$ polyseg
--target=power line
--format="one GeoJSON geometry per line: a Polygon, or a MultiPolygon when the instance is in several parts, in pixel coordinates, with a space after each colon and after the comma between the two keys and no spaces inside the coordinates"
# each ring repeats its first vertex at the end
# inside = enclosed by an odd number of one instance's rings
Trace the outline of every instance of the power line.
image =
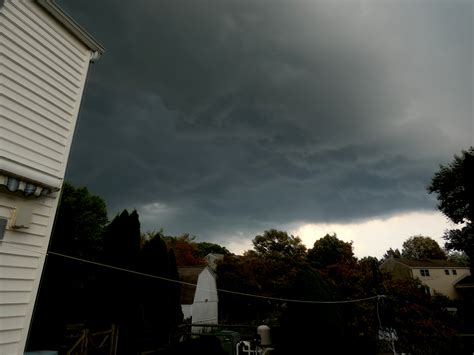
{"type": "MultiPolygon", "coordinates": [[[[157,279],[189,286],[195,287],[200,290],[205,291],[213,292],[213,290],[203,288],[199,287],[195,284],[182,281],[176,280],[136,271],[101,263],[91,261],[50,251],[49,254],[63,257],[82,262],[88,263],[99,266],[113,269],[121,271],[157,279]]],[[[244,296],[272,300],[287,302],[308,303],[351,303],[363,301],[378,298],[382,296],[380,295],[373,296],[360,299],[341,301],[319,301],[301,300],[281,298],[258,295],[222,289],[216,289],[217,291],[244,296]]]]}
{"type": "MultiPolygon", "coordinates": [[[[44,253],[19,247],[14,243],[2,241],[0,243],[6,243],[10,245],[14,244],[13,248],[14,248],[43,255],[53,255],[69,259],[102,267],[133,274],[152,278],[188,286],[194,287],[198,290],[211,292],[215,291],[200,287],[195,284],[159,276],[136,271],[111,265],[97,262],[63,254],[51,251],[44,253]]],[[[358,299],[334,301],[321,301],[303,300],[282,298],[259,295],[235,291],[216,288],[216,291],[224,293],[233,294],[248,297],[270,300],[283,302],[294,303],[317,304],[343,304],[360,302],[387,297],[384,295],[377,295],[358,299]]]]}

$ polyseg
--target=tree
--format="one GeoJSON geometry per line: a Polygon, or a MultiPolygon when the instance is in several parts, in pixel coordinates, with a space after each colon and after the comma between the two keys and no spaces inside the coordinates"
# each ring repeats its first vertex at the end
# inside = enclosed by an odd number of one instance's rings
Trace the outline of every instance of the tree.
{"type": "Polygon", "coordinates": [[[447,299],[441,296],[432,297],[427,294],[420,280],[416,279],[397,279],[387,278],[384,282],[386,289],[386,296],[378,306],[378,319],[382,327],[393,328],[397,331],[398,339],[395,347],[401,353],[426,354],[459,354],[464,352],[459,349],[461,343],[456,331],[459,324],[457,318],[446,310],[447,299]]]}
{"type": "Polygon", "coordinates": [[[353,252],[352,242],[345,242],[337,238],[336,234],[330,235],[328,234],[320,239],[315,241],[313,248],[308,251],[308,255],[307,257],[310,264],[317,268],[326,267],[332,265],[346,263],[351,263],[356,261],[353,252]]]}
{"type": "MultiPolygon", "coordinates": [[[[102,297],[102,306],[103,318],[120,327],[121,345],[125,352],[138,348],[139,336],[143,329],[140,301],[141,293],[135,291],[140,288],[141,281],[136,275],[119,270],[106,268],[100,271],[100,275],[102,291],[98,294],[102,297]]],[[[140,267],[141,239],[139,216],[135,209],[131,214],[125,209],[121,214],[116,216],[108,226],[104,235],[104,246],[103,257],[104,263],[125,269],[139,271],[140,267]]]]}
{"type": "Polygon", "coordinates": [[[457,263],[464,266],[469,266],[469,259],[467,255],[463,252],[455,251],[449,251],[447,254],[448,259],[449,261],[457,263]]]}
{"type": "Polygon", "coordinates": [[[463,151],[460,156],[455,155],[453,162],[446,166],[440,164],[440,169],[433,177],[431,183],[428,187],[428,193],[438,193],[437,199],[439,200],[438,209],[455,223],[470,223],[474,222],[474,147],[470,147],[469,151],[463,151]]]}
{"type": "MultiPolygon", "coordinates": [[[[97,268],[83,263],[51,253],[48,256],[41,282],[40,290],[31,328],[30,345],[38,348],[47,347],[56,347],[62,340],[61,336],[64,324],[83,321],[85,315],[90,307],[85,300],[87,295],[85,289],[97,272],[97,268]]],[[[66,182],[62,189],[61,197],[51,239],[49,251],[89,260],[98,260],[103,247],[102,237],[107,221],[107,211],[105,202],[101,197],[91,194],[86,187],[77,188],[66,182]]]]}
{"type": "MultiPolygon", "coordinates": [[[[148,342],[157,348],[163,346],[167,343],[170,331],[182,321],[182,314],[180,302],[180,285],[168,281],[147,277],[142,277],[138,279],[138,284],[135,292],[140,295],[139,300],[142,310],[142,316],[144,320],[144,331],[142,337],[149,339],[148,342]]],[[[173,250],[168,250],[160,232],[152,235],[145,242],[140,255],[140,271],[144,273],[175,280],[179,280],[179,277],[173,250]]]]}
{"type": "Polygon", "coordinates": [[[106,205],[104,201],[101,197],[91,194],[86,187],[77,188],[68,183],[64,183],[62,192],[51,240],[50,250],[72,256],[83,257],[90,259],[95,259],[102,248],[102,234],[108,221],[106,205]]]}
{"type": "Polygon", "coordinates": [[[402,248],[402,258],[418,259],[446,259],[446,255],[437,242],[433,239],[429,237],[419,236],[413,236],[409,238],[403,243],[402,248]]]}
{"type": "MultiPolygon", "coordinates": [[[[243,256],[227,255],[217,265],[218,284],[219,288],[252,294],[281,298],[287,298],[292,297],[299,298],[308,296],[303,289],[295,285],[302,268],[308,267],[305,261],[305,255],[306,249],[300,238],[290,235],[286,232],[271,229],[253,239],[254,250],[246,251],[243,256]]],[[[221,292],[219,296],[222,318],[228,321],[244,323],[259,321],[259,319],[278,319],[282,313],[281,302],[269,301],[257,298],[250,298],[221,292]]]]}
{"type": "Polygon", "coordinates": [[[474,227],[473,223],[468,223],[466,226],[460,229],[453,229],[446,232],[444,237],[447,241],[445,247],[449,250],[454,250],[464,252],[467,256],[470,261],[474,259],[474,227]]]}
{"type": "Polygon", "coordinates": [[[168,248],[174,250],[175,257],[178,267],[185,266],[190,266],[205,265],[206,263],[204,259],[199,255],[198,246],[193,237],[188,234],[184,234],[178,237],[168,236],[164,236],[163,238],[168,248]]]}
{"type": "MultiPolygon", "coordinates": [[[[321,349],[330,349],[330,353],[348,353],[347,337],[342,341],[346,324],[339,304],[317,304],[289,302],[283,309],[280,318],[280,336],[274,339],[277,354],[315,354],[315,346],[321,349]]],[[[306,265],[302,265],[293,276],[290,284],[288,297],[294,299],[307,300],[332,301],[334,296],[324,279],[318,272],[306,265]]]]}
{"type": "Polygon", "coordinates": [[[228,255],[231,253],[230,252],[227,248],[214,243],[206,242],[201,242],[197,243],[197,248],[199,257],[203,258],[207,255],[211,253],[218,254],[228,255]]]}
{"type": "Polygon", "coordinates": [[[287,234],[287,232],[271,229],[263,233],[263,235],[257,235],[252,242],[255,250],[258,255],[267,258],[291,258],[292,260],[301,259],[306,255],[306,248],[299,237],[287,234]]]}
{"type": "Polygon", "coordinates": [[[139,218],[138,214],[136,210],[129,214],[127,210],[125,210],[119,215],[117,215],[107,227],[104,237],[104,251],[103,255],[105,263],[127,268],[136,268],[141,247],[142,241],[139,218]]]}
{"type": "Polygon", "coordinates": [[[387,252],[383,255],[382,260],[383,261],[387,260],[385,259],[396,258],[401,258],[401,253],[398,248],[394,250],[394,249],[391,248],[386,251],[387,252]]]}
{"type": "Polygon", "coordinates": [[[474,147],[470,147],[467,151],[462,151],[462,155],[454,155],[454,161],[446,166],[441,165],[439,170],[432,179],[431,183],[427,188],[429,193],[436,193],[438,201],[438,209],[456,224],[466,224],[460,229],[455,229],[447,232],[444,237],[447,241],[446,248],[452,250],[464,251],[472,261],[474,257],[474,229],[473,225],[474,221],[474,147]]]}
{"type": "MultiPolygon", "coordinates": [[[[266,296],[274,296],[273,291],[268,283],[268,273],[271,269],[267,267],[264,259],[258,256],[246,256],[226,255],[217,265],[217,276],[218,288],[228,290],[252,294],[256,294],[266,296]]],[[[220,321],[235,323],[249,323],[257,319],[267,318],[268,304],[264,300],[237,295],[223,292],[219,292],[219,305],[220,321]]]]}

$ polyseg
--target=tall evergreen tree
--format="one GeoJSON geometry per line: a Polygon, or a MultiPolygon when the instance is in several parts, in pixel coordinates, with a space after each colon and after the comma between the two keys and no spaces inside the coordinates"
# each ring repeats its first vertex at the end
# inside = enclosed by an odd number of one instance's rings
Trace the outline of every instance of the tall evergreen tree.
{"type": "Polygon", "coordinates": [[[138,214],[135,210],[130,215],[126,209],[121,214],[115,217],[105,231],[104,240],[104,251],[103,255],[104,261],[112,265],[127,268],[136,268],[141,246],[140,226],[138,214]]]}
{"type": "MultiPolygon", "coordinates": [[[[136,293],[139,288],[140,281],[135,274],[113,269],[107,269],[102,272],[105,301],[103,307],[107,312],[105,316],[112,323],[116,324],[120,327],[122,351],[126,353],[133,351],[139,348],[139,338],[143,330],[143,320],[142,311],[140,305],[140,293],[136,293]]],[[[116,216],[107,228],[104,237],[104,248],[103,259],[105,263],[128,270],[138,270],[138,264],[141,244],[140,227],[138,214],[135,210],[130,214],[125,209],[120,215],[116,216]]]]}
{"type": "Polygon", "coordinates": [[[140,302],[143,314],[145,344],[152,348],[157,348],[165,346],[168,342],[169,333],[182,321],[182,314],[180,302],[180,285],[166,279],[179,281],[179,277],[173,250],[168,251],[165,243],[162,237],[162,233],[156,233],[149,238],[144,244],[140,257],[140,272],[147,274],[157,276],[164,279],[152,278],[144,276],[139,278],[140,282],[137,290],[140,294],[140,302]]]}

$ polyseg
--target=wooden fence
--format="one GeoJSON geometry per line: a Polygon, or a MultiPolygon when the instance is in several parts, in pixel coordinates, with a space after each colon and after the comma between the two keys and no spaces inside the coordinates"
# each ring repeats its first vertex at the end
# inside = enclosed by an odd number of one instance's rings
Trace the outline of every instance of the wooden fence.
{"type": "Polygon", "coordinates": [[[79,337],[72,347],[67,351],[66,355],[87,355],[88,353],[93,354],[116,355],[117,351],[118,335],[119,334],[118,327],[112,324],[111,329],[93,333],[88,329],[84,329],[80,332],[79,337]]]}

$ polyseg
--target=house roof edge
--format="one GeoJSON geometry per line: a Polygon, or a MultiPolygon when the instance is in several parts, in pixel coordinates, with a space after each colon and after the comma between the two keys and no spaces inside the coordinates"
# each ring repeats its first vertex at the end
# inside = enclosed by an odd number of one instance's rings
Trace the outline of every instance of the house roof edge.
{"type": "Polygon", "coordinates": [[[69,30],[72,34],[93,51],[91,58],[91,62],[98,60],[103,53],[105,52],[105,48],[96,40],[80,25],[68,14],[53,0],[37,0],[35,1],[57,20],[69,30]]]}

